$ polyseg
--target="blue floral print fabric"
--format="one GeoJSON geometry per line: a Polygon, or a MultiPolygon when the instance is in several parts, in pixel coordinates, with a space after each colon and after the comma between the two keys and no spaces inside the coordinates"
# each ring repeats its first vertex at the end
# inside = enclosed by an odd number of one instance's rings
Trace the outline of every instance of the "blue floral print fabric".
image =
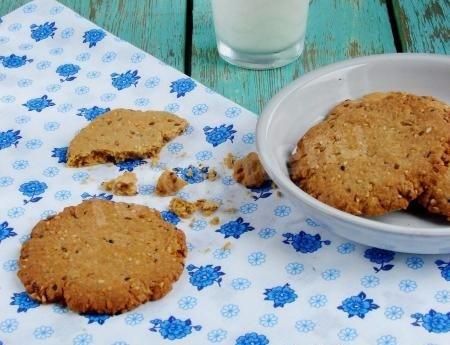
{"type": "Polygon", "coordinates": [[[0,344],[20,344],[127,345],[138,344],[311,345],[371,344],[376,345],[450,345],[450,255],[432,256],[396,253],[392,251],[366,247],[334,235],[322,228],[320,220],[309,217],[270,183],[248,190],[235,182],[230,171],[221,164],[228,152],[240,158],[255,149],[255,128],[257,117],[190,78],[100,28],[53,0],[38,0],[25,5],[0,20],[0,251],[0,344]],[[27,240],[35,223],[59,212],[65,207],[93,198],[143,204],[157,209],[163,218],[186,232],[188,252],[185,270],[171,292],[160,301],[147,303],[134,310],[115,316],[90,313],[79,315],[58,304],[41,305],[29,296],[17,276],[20,247],[27,240]],[[105,112],[118,107],[141,110],[150,109],[170,111],[189,120],[189,127],[163,149],[157,165],[140,159],[76,169],[66,168],[68,144],[75,133],[105,112]],[[210,199],[220,204],[218,225],[210,224],[211,217],[198,216],[183,220],[168,209],[169,199],[155,196],[155,184],[162,171],[168,169],[189,184],[178,193],[178,197],[189,200],[210,199]],[[131,197],[114,196],[100,189],[101,182],[115,177],[125,171],[133,171],[138,176],[138,195],[131,197]],[[208,180],[208,174],[213,168],[219,175],[215,181],[208,180]]]}

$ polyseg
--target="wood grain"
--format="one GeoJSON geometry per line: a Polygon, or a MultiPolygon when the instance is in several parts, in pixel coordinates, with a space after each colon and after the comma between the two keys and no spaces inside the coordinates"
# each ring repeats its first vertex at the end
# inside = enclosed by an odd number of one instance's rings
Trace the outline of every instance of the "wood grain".
{"type": "MultiPolygon", "coordinates": [[[[185,58],[186,12],[186,0],[61,0],[62,3],[117,36],[146,51],[179,70],[184,71],[185,58]]],[[[0,0],[0,16],[5,14],[28,2],[24,0],[0,0]]]]}
{"type": "Polygon", "coordinates": [[[412,52],[420,52],[450,54],[450,0],[393,0],[393,6],[403,51],[412,52]]]}
{"type": "Polygon", "coordinates": [[[209,0],[195,0],[193,18],[192,76],[204,83],[209,87],[258,114],[271,97],[284,86],[306,72],[330,63],[356,56],[388,52],[395,52],[395,47],[386,5],[384,1],[340,0],[315,0],[311,1],[305,49],[301,57],[295,62],[286,67],[267,71],[256,71],[244,70],[230,65],[221,60],[217,54],[210,5],[209,0]]]}

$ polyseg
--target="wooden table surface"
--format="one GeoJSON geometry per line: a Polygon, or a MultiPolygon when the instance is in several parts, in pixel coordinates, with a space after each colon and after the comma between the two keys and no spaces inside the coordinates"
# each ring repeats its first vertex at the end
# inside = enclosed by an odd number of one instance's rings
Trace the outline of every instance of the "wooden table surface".
{"type": "MultiPolygon", "coordinates": [[[[61,2],[100,26],[198,80],[212,89],[258,114],[270,98],[285,85],[307,72],[327,64],[357,56],[381,53],[404,52],[421,52],[443,54],[450,54],[450,0],[311,0],[304,54],[297,61],[285,67],[266,71],[253,71],[241,69],[230,65],[221,60],[217,54],[210,5],[210,0],[62,0],[61,2]]],[[[0,0],[0,17],[23,4],[28,0],[0,0]]]]}

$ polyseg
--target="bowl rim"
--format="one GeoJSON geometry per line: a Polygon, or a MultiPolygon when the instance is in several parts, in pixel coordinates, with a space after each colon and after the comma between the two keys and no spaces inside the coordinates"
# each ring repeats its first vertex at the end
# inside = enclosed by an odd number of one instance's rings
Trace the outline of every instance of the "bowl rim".
{"type": "Polygon", "coordinates": [[[278,164],[272,164],[276,161],[272,151],[268,145],[268,139],[272,122],[280,105],[296,90],[314,80],[327,74],[343,69],[360,65],[367,65],[373,63],[397,61],[419,61],[431,63],[446,63],[450,65],[450,57],[444,55],[417,53],[394,53],[392,54],[382,54],[365,56],[351,59],[327,65],[305,74],[292,82],[280,90],[268,103],[264,108],[258,120],[256,130],[256,147],[262,163],[264,167],[277,185],[289,191],[292,195],[301,200],[313,208],[331,217],[337,218],[338,220],[374,230],[383,233],[414,236],[437,237],[446,237],[450,236],[450,226],[438,227],[421,227],[397,225],[385,223],[375,220],[361,217],[339,210],[320,201],[311,196],[302,190],[297,186],[287,177],[282,174],[278,164]]]}

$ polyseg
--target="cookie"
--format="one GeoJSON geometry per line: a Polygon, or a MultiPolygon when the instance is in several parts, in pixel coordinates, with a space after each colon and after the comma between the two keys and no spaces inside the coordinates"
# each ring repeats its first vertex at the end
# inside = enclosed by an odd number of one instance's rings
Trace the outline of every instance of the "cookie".
{"type": "Polygon", "coordinates": [[[113,192],[111,194],[122,196],[132,196],[137,194],[137,179],[135,174],[131,172],[126,171],[121,175],[116,178],[102,183],[102,187],[107,191],[113,192]]]}
{"type": "Polygon", "coordinates": [[[187,251],[184,233],[162,219],[158,211],[140,205],[93,199],[74,206],[68,207],[52,218],[38,222],[31,232],[31,238],[23,244],[20,255],[18,275],[31,297],[43,303],[58,302],[68,306],[73,311],[84,313],[89,312],[115,314],[130,310],[148,301],[160,299],[168,293],[183,271],[187,251]]]}
{"type": "Polygon", "coordinates": [[[176,173],[165,170],[158,179],[156,187],[156,194],[159,196],[169,196],[174,195],[188,184],[187,182],[179,178],[176,173]]]}
{"type": "Polygon", "coordinates": [[[418,201],[421,205],[425,207],[429,212],[442,215],[446,217],[450,221],[450,167],[443,167],[439,170],[437,172],[430,175],[427,181],[427,185],[424,193],[419,196],[418,201]]]}
{"type": "Polygon", "coordinates": [[[233,178],[239,183],[243,185],[248,188],[256,188],[262,186],[269,178],[262,165],[256,152],[252,152],[243,158],[233,162],[233,178]]]}
{"type": "Polygon", "coordinates": [[[448,106],[432,98],[396,92],[390,93],[374,93],[357,100],[343,102],[331,110],[326,120],[311,128],[298,143],[296,151],[290,158],[290,178],[302,189],[319,200],[338,209],[357,215],[374,216],[401,209],[405,209],[409,203],[423,193],[426,186],[427,176],[431,174],[437,166],[442,166],[445,151],[450,141],[450,114],[448,106]]]}
{"type": "Polygon", "coordinates": [[[169,206],[169,210],[176,214],[178,216],[182,218],[188,218],[196,211],[197,207],[195,203],[176,197],[175,197],[170,201],[169,206]]]}
{"type": "Polygon", "coordinates": [[[115,109],[96,118],[73,138],[69,145],[67,157],[67,166],[76,167],[99,164],[109,162],[119,162],[127,159],[148,158],[157,159],[160,150],[166,143],[182,133],[188,125],[187,121],[171,113],[159,111],[141,111],[125,109],[115,109]]]}

